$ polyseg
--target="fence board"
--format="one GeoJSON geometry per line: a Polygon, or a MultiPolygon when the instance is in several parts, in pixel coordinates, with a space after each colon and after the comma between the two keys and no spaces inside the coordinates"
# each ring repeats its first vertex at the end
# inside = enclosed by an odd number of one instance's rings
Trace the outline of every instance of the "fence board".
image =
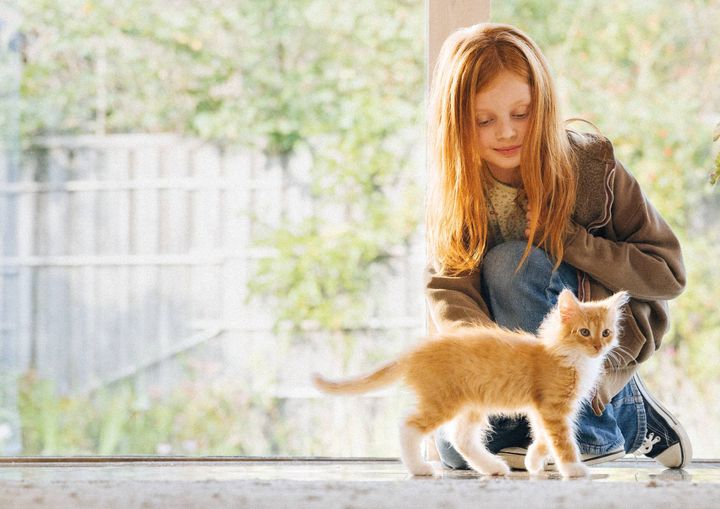
{"type": "MultiPolygon", "coordinates": [[[[236,185],[230,187],[223,192],[225,208],[222,217],[224,246],[226,253],[233,257],[227,259],[222,268],[222,301],[219,315],[224,322],[229,322],[234,316],[242,315],[245,310],[244,301],[246,294],[245,290],[247,283],[247,262],[239,256],[247,255],[251,234],[251,216],[252,198],[254,191],[250,185],[242,186],[236,185]]],[[[227,153],[224,162],[225,177],[236,179],[238,182],[245,181],[249,184],[253,183],[252,176],[255,162],[254,154],[246,151],[232,150],[227,153]]]]}
{"type": "Polygon", "coordinates": [[[57,268],[47,268],[39,271],[37,280],[36,295],[38,304],[36,317],[37,329],[35,347],[38,373],[40,377],[49,379],[55,382],[57,390],[61,392],[67,392],[69,385],[67,370],[71,354],[68,348],[70,332],[70,319],[67,306],[69,299],[69,285],[67,271],[57,268]]]}
{"type": "Polygon", "coordinates": [[[94,301],[90,304],[92,312],[95,316],[94,327],[95,346],[94,350],[95,360],[95,371],[94,375],[98,378],[103,379],[116,368],[117,345],[115,341],[121,338],[114,338],[112,321],[115,313],[119,311],[112,309],[112,300],[114,292],[113,267],[92,267],[94,285],[93,289],[94,301]]]}
{"type": "Polygon", "coordinates": [[[92,266],[82,266],[81,270],[80,287],[78,293],[80,297],[78,308],[81,318],[81,324],[79,328],[82,339],[83,351],[78,355],[77,360],[82,363],[82,374],[78,375],[80,386],[76,389],[80,390],[93,384],[97,380],[102,379],[103,373],[98,365],[97,351],[100,346],[99,341],[98,320],[96,292],[97,282],[97,268],[92,266]]]}
{"type": "MultiPolygon", "coordinates": [[[[155,188],[140,188],[131,193],[130,208],[130,226],[132,233],[130,237],[130,254],[157,254],[159,249],[159,234],[158,230],[159,218],[159,191],[155,188]]],[[[133,150],[131,158],[132,164],[130,178],[139,185],[158,178],[160,163],[160,159],[164,149],[157,147],[142,147],[133,150]]]]}
{"type": "MultiPolygon", "coordinates": [[[[18,370],[23,371],[29,367],[34,331],[34,316],[36,303],[33,292],[35,275],[35,271],[29,266],[18,266],[18,293],[17,297],[18,307],[16,340],[18,341],[18,370]]],[[[35,247],[35,228],[37,217],[37,194],[33,193],[18,196],[18,208],[16,217],[17,223],[17,256],[26,257],[32,253],[35,247]]]]}
{"type": "MultiPolygon", "coordinates": [[[[67,253],[67,240],[68,236],[67,225],[69,206],[69,194],[59,191],[51,191],[46,193],[41,193],[39,197],[40,201],[39,207],[41,211],[39,228],[37,241],[39,254],[56,255],[63,255],[67,253]]],[[[59,184],[67,179],[70,154],[57,149],[48,153],[48,166],[43,171],[45,180],[51,184],[59,184]]]]}
{"type": "Polygon", "coordinates": [[[91,336],[85,333],[85,324],[83,318],[87,311],[86,311],[82,297],[83,279],[83,268],[73,267],[65,270],[69,281],[69,287],[70,299],[68,303],[69,327],[69,335],[67,347],[66,374],[68,391],[73,391],[88,383],[88,373],[84,364],[85,360],[86,350],[89,345],[91,336]]]}
{"type": "MultiPolygon", "coordinates": [[[[133,376],[138,383],[154,387],[170,386],[178,372],[177,354],[213,337],[234,371],[254,389],[267,392],[297,389],[305,375],[299,372],[278,377],[278,338],[271,332],[272,314],[261,302],[246,303],[247,285],[251,263],[269,253],[253,248],[250,241],[258,235],[257,222],[276,226],[281,219],[283,199],[289,216],[297,220],[312,213],[314,207],[302,185],[308,178],[311,160],[295,161],[284,170],[280,159],[236,148],[226,150],[173,136],[50,137],[26,158],[27,178],[21,183],[3,183],[0,192],[17,198],[18,252],[1,260],[6,269],[17,269],[20,279],[19,300],[22,304],[18,327],[22,331],[21,366],[29,366],[33,352],[42,376],[53,378],[63,392],[88,390],[125,376],[133,376]],[[251,373],[257,365],[264,365],[264,376],[251,373]]],[[[392,327],[411,332],[419,328],[410,319],[394,325],[383,317],[408,315],[422,299],[419,282],[409,280],[422,266],[410,251],[400,256],[395,292],[380,290],[387,300],[379,302],[379,322],[365,332],[375,337],[387,337],[383,330],[392,327]]],[[[290,357],[309,363],[318,352],[296,351],[290,357]]],[[[312,343],[323,341],[314,333],[312,343]]]]}
{"type": "MultiPolygon", "coordinates": [[[[220,217],[225,214],[220,198],[221,192],[217,189],[198,188],[192,193],[191,200],[192,215],[191,248],[191,253],[217,253],[221,251],[220,236],[220,217]]],[[[218,316],[220,295],[219,290],[219,273],[221,269],[218,265],[190,267],[191,292],[190,317],[204,319],[218,316]]],[[[220,178],[221,164],[219,149],[210,145],[202,145],[192,152],[190,160],[192,176],[199,182],[204,182],[220,178]]]]}
{"type": "Polygon", "coordinates": [[[130,329],[128,341],[133,344],[139,360],[144,361],[156,357],[159,353],[159,346],[157,342],[158,330],[159,305],[161,298],[159,291],[159,268],[151,266],[140,266],[131,268],[130,285],[130,297],[129,314],[132,324],[130,329]]]}
{"type": "MultiPolygon", "coordinates": [[[[130,270],[129,301],[129,324],[127,341],[135,353],[137,363],[142,365],[159,354],[158,325],[160,295],[158,290],[160,267],[147,264],[134,267],[130,270]]],[[[159,252],[160,242],[159,224],[160,220],[159,190],[152,187],[144,188],[140,187],[131,192],[130,225],[132,233],[130,237],[130,252],[135,255],[153,256],[159,252]]],[[[163,158],[166,151],[174,149],[166,146],[137,146],[132,151],[130,177],[132,182],[142,185],[158,179],[163,158]]],[[[137,377],[136,386],[139,390],[144,390],[146,377],[137,377]]]]}

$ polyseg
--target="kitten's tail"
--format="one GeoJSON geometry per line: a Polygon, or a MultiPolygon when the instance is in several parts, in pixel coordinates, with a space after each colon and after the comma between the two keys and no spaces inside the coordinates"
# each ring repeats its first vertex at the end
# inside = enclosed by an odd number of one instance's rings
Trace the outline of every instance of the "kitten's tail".
{"type": "Polygon", "coordinates": [[[325,378],[318,374],[313,374],[313,383],[315,387],[324,392],[331,394],[360,394],[389,385],[403,375],[403,364],[398,359],[388,363],[368,374],[340,380],[330,380],[325,378]]]}

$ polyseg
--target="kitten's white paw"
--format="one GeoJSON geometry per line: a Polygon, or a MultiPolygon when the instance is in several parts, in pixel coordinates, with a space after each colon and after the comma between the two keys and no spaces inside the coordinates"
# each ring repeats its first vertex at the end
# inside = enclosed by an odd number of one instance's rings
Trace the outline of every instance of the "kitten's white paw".
{"type": "Polygon", "coordinates": [[[435,471],[433,467],[430,463],[426,462],[427,463],[420,463],[411,467],[408,465],[408,469],[411,475],[416,476],[431,476],[435,475],[435,471]]]}
{"type": "Polygon", "coordinates": [[[492,457],[491,458],[485,459],[481,462],[475,463],[471,463],[471,466],[477,471],[485,475],[500,476],[508,475],[510,473],[510,469],[503,459],[492,457]]]}
{"type": "Polygon", "coordinates": [[[546,464],[549,458],[547,446],[544,443],[535,441],[528,448],[524,463],[527,471],[532,474],[537,474],[544,470],[546,464]]]}
{"type": "Polygon", "coordinates": [[[493,470],[489,472],[489,475],[498,476],[504,476],[509,475],[511,471],[509,467],[504,461],[500,461],[496,467],[492,469],[493,470]]]}
{"type": "Polygon", "coordinates": [[[526,455],[524,462],[527,471],[531,474],[537,474],[543,471],[548,457],[544,455],[538,453],[530,449],[526,455]]]}
{"type": "Polygon", "coordinates": [[[587,477],[590,473],[590,469],[585,465],[579,462],[573,463],[562,463],[558,465],[558,470],[562,476],[568,478],[572,478],[587,477]]]}

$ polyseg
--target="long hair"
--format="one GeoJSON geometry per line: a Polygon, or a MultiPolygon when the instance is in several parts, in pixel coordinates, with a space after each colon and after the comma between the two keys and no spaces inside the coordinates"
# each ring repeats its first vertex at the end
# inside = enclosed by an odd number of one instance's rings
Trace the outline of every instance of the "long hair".
{"type": "Polygon", "coordinates": [[[430,158],[429,192],[426,213],[428,250],[437,270],[448,276],[471,272],[478,267],[486,248],[488,236],[488,216],[486,198],[487,169],[476,150],[475,96],[503,71],[509,71],[526,80],[532,91],[529,124],[524,139],[520,165],[522,183],[532,215],[529,221],[529,239],[520,265],[525,261],[534,243],[542,247],[555,259],[556,268],[563,258],[563,239],[568,227],[576,196],[576,179],[573,154],[560,114],[554,85],[546,60],[537,45],[523,32],[509,25],[482,23],[455,31],[443,44],[433,75],[428,116],[428,127],[430,158]]]}

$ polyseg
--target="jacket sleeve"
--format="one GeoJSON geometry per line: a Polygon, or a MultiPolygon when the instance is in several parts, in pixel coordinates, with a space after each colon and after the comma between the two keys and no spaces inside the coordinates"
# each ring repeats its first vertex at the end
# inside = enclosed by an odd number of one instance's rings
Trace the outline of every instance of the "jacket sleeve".
{"type": "Polygon", "coordinates": [[[446,276],[437,274],[429,264],[425,271],[425,293],[432,319],[439,332],[446,332],[453,329],[465,326],[488,325],[492,324],[487,307],[480,293],[480,270],[467,275],[457,276],[446,276]]]}
{"type": "Polygon", "coordinates": [[[686,276],[679,242],[669,226],[643,194],[638,183],[622,164],[616,161],[613,187],[614,195],[611,211],[613,236],[618,240],[593,235],[580,225],[573,223],[566,242],[564,260],[586,273],[611,291],[626,290],[636,299],[649,301],[656,300],[667,300],[677,297],[684,289],[686,276]]]}

